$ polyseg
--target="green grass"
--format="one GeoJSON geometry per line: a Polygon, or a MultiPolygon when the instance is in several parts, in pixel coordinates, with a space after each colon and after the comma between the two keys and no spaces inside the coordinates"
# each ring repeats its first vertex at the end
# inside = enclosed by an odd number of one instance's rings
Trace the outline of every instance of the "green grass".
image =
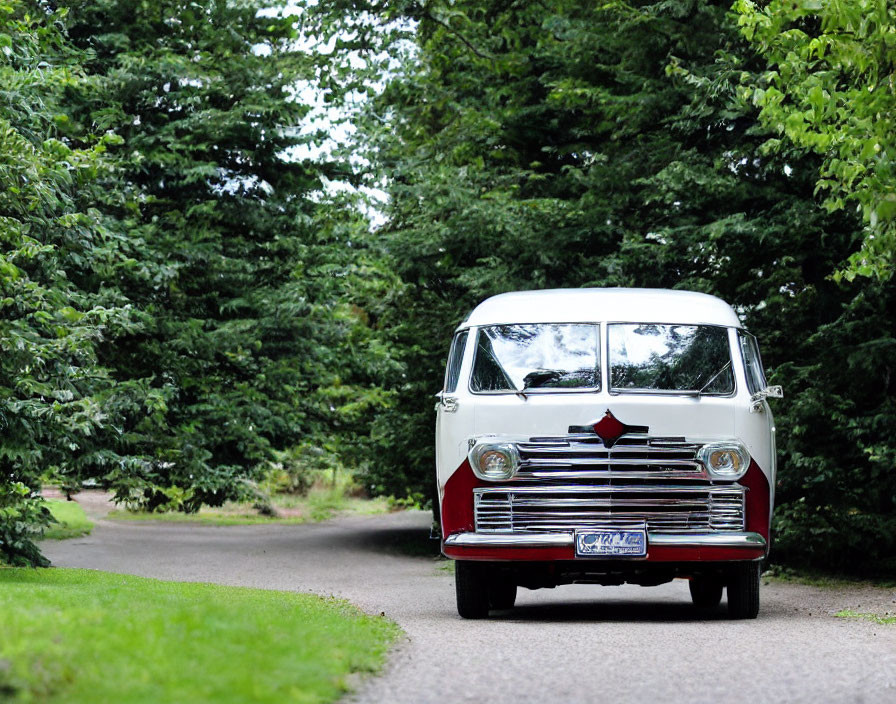
{"type": "Polygon", "coordinates": [[[763,578],[770,581],[791,582],[829,589],[840,589],[848,587],[864,586],[879,588],[896,588],[896,580],[888,577],[870,578],[864,578],[812,569],[793,568],[780,565],[771,565],[768,570],[764,573],[763,578]]]}
{"type": "Polygon", "coordinates": [[[881,616],[876,614],[859,612],[855,612],[846,608],[834,615],[841,618],[862,619],[868,620],[880,625],[892,625],[896,624],[896,616],[881,616]]]}
{"type": "Polygon", "coordinates": [[[0,701],[81,704],[107,702],[126,704],[204,703],[227,704],[290,702],[311,703],[332,701],[347,691],[354,673],[376,672],[381,666],[388,648],[400,630],[386,618],[367,616],[343,601],[293,593],[186,583],[174,583],[84,570],[0,568],[0,701]]]}
{"type": "Polygon", "coordinates": [[[220,507],[203,507],[198,513],[188,514],[177,512],[156,513],[122,510],[114,510],[108,514],[108,519],[119,520],[176,522],[224,526],[270,524],[300,524],[327,520],[338,515],[367,515],[387,512],[389,508],[387,499],[366,499],[345,496],[339,488],[333,489],[314,489],[305,497],[278,495],[271,500],[278,516],[264,516],[250,503],[229,502],[220,507]]]}
{"type": "Polygon", "coordinates": [[[72,501],[54,500],[46,500],[47,507],[52,515],[58,522],[52,525],[45,531],[44,538],[57,540],[80,537],[89,534],[93,527],[93,523],[87,516],[81,506],[72,501]]]}
{"type": "Polygon", "coordinates": [[[177,512],[157,513],[123,510],[114,510],[109,513],[107,518],[114,520],[156,522],[193,523],[221,526],[271,524],[298,524],[307,523],[309,519],[305,516],[283,517],[270,517],[262,515],[252,510],[250,506],[245,507],[244,512],[227,510],[231,508],[227,506],[222,510],[203,508],[198,513],[186,514],[177,512]]]}

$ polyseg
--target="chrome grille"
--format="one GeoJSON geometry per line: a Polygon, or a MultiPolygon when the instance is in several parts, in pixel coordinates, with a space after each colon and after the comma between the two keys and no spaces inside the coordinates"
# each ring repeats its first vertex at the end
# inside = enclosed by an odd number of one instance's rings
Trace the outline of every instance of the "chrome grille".
{"type": "Polygon", "coordinates": [[[623,437],[610,449],[593,433],[560,437],[533,438],[517,444],[521,461],[517,475],[519,479],[557,480],[604,479],[650,480],[655,479],[692,481],[709,479],[702,465],[697,459],[699,444],[687,442],[681,438],[668,438],[631,435],[623,437]]]}
{"type": "Polygon", "coordinates": [[[582,484],[479,488],[474,491],[476,532],[567,532],[576,528],[637,525],[646,524],[649,532],[682,532],[741,531],[744,527],[744,488],[738,485],[712,486],[676,485],[594,485],[582,484]]]}

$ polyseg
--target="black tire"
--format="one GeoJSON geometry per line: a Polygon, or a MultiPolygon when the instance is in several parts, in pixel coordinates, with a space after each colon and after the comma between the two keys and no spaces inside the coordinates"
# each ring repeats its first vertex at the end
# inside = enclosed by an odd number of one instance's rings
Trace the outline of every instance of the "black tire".
{"type": "Polygon", "coordinates": [[[727,586],[728,608],[728,614],[730,619],[755,619],[758,615],[760,600],[759,595],[761,566],[760,562],[738,563],[732,570],[727,586]]]}
{"type": "Polygon", "coordinates": [[[477,562],[457,560],[455,564],[455,578],[457,610],[460,616],[466,619],[481,619],[488,617],[489,607],[488,570],[486,564],[477,562]]]}
{"type": "Polygon", "coordinates": [[[504,577],[494,575],[489,582],[488,594],[490,608],[497,610],[506,610],[510,609],[514,606],[517,593],[517,584],[504,577]]]}
{"type": "Polygon", "coordinates": [[[724,586],[722,580],[717,577],[695,577],[690,580],[689,585],[690,593],[694,604],[697,608],[704,609],[714,608],[720,603],[724,586]]]}

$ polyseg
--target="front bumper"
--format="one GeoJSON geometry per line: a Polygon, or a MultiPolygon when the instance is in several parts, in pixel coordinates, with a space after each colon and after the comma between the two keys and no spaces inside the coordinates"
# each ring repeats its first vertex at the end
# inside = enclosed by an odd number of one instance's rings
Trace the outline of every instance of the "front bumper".
{"type": "MultiPolygon", "coordinates": [[[[511,561],[591,560],[575,556],[574,539],[573,533],[487,533],[461,532],[448,536],[443,543],[443,553],[448,557],[457,559],[511,561]]],[[[647,533],[647,556],[639,558],[611,558],[626,560],[643,560],[659,562],[715,561],[738,561],[762,559],[767,553],[767,542],[761,534],[753,532],[718,533],[647,533]]]]}

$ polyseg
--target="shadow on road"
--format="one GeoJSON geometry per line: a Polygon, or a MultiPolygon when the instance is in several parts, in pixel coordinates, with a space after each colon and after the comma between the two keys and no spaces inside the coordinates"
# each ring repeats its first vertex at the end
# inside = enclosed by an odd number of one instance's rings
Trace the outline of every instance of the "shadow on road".
{"type": "MultiPolygon", "coordinates": [[[[556,623],[590,621],[608,623],[657,623],[710,622],[719,621],[734,624],[750,623],[750,621],[732,621],[728,619],[726,604],[724,598],[720,605],[711,609],[697,609],[688,600],[676,601],[666,597],[653,601],[637,600],[627,601],[612,599],[612,591],[605,592],[609,600],[601,600],[601,589],[611,590],[616,587],[602,587],[594,585],[594,602],[582,600],[563,601],[563,586],[556,588],[557,601],[552,603],[528,604],[517,605],[513,610],[493,612],[492,619],[510,622],[533,622],[556,623]]],[[[768,601],[761,606],[759,619],[776,618],[792,618],[798,616],[794,611],[772,601],[768,601]]],[[[644,588],[646,596],[651,588],[644,588]]]]}
{"type": "Polygon", "coordinates": [[[576,602],[559,602],[550,604],[522,605],[508,611],[494,612],[493,619],[511,622],[536,622],[555,623],[588,621],[603,622],[647,622],[651,623],[664,622],[674,623],[687,622],[728,621],[724,603],[715,609],[699,610],[689,603],[671,603],[667,601],[648,602],[642,601],[623,602],[617,601],[606,602],[596,601],[591,603],[578,601],[576,602]]]}
{"type": "Polygon", "coordinates": [[[354,548],[390,554],[398,554],[411,557],[419,557],[434,558],[440,556],[440,541],[430,539],[428,528],[422,529],[417,526],[403,527],[373,528],[363,530],[346,537],[346,542],[350,542],[354,548]]]}

